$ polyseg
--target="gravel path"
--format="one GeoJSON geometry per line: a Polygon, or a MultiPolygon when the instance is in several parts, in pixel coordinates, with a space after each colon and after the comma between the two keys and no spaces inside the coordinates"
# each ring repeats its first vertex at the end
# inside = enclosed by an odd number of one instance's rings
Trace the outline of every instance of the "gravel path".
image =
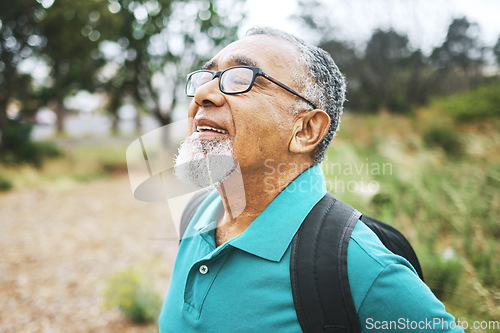
{"type": "Polygon", "coordinates": [[[132,196],[127,175],[83,184],[60,184],[47,188],[18,190],[0,194],[0,332],[156,332],[156,325],[143,326],[130,324],[116,309],[104,309],[102,295],[108,276],[122,269],[132,267],[148,274],[161,297],[165,294],[177,247],[177,237],[172,223],[168,220],[169,212],[165,203],[145,203],[137,201],[132,196]]]}

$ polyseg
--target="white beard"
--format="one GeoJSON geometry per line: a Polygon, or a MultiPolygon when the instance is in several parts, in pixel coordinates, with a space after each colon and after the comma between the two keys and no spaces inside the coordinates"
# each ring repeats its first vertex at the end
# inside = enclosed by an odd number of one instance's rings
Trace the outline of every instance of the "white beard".
{"type": "Polygon", "coordinates": [[[233,156],[233,149],[231,140],[228,138],[220,140],[216,139],[195,139],[188,137],[182,142],[175,160],[174,173],[177,178],[185,183],[194,185],[203,188],[208,186],[220,184],[237,166],[236,160],[233,156]]]}

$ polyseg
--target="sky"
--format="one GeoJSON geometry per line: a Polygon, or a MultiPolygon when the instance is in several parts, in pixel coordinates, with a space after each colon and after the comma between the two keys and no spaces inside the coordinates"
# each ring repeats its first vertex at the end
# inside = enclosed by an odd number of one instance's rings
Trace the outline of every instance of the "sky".
{"type": "MultiPolygon", "coordinates": [[[[319,0],[326,4],[330,17],[329,21],[336,27],[335,34],[342,39],[351,40],[362,46],[369,38],[373,29],[377,27],[385,28],[392,26],[399,32],[407,33],[413,46],[421,48],[425,52],[429,52],[432,48],[440,45],[446,36],[447,29],[453,18],[466,16],[470,21],[479,23],[481,30],[481,38],[486,45],[493,46],[500,35],[500,1],[496,0],[348,0],[319,0]]],[[[240,34],[244,33],[247,29],[255,25],[267,25],[290,32],[312,43],[316,42],[317,36],[307,34],[306,30],[302,28],[297,19],[289,19],[292,15],[298,13],[297,0],[247,0],[248,19],[241,27],[240,34]]]]}

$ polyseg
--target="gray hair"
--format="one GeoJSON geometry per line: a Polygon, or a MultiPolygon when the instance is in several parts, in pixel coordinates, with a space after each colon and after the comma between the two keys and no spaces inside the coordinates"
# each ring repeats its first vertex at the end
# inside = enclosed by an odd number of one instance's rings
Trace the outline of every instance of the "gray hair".
{"type": "MultiPolygon", "coordinates": [[[[268,27],[255,27],[247,31],[246,36],[259,35],[269,35],[286,41],[294,45],[299,52],[300,56],[299,61],[305,65],[305,72],[300,73],[298,72],[293,73],[297,86],[300,87],[302,95],[313,102],[320,108],[328,114],[331,120],[328,132],[323,140],[319,143],[314,152],[313,160],[314,164],[318,164],[324,159],[327,148],[336,134],[340,124],[340,118],[343,111],[343,105],[345,98],[346,83],[344,78],[331,56],[325,50],[307,44],[302,40],[292,35],[280,30],[268,27]]],[[[302,105],[301,109],[305,109],[302,105]]]]}

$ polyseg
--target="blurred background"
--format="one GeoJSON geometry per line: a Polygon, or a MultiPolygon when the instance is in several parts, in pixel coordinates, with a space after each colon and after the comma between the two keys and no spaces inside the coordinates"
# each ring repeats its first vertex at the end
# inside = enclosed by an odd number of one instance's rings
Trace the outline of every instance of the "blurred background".
{"type": "MultiPolygon", "coordinates": [[[[269,25],[292,33],[330,52],[348,81],[348,99],[341,127],[323,164],[330,192],[366,213],[398,227],[412,243],[422,263],[426,282],[454,316],[470,322],[499,320],[500,316],[500,130],[500,3],[495,1],[327,0],[266,1],[260,0],[179,1],[169,0],[0,0],[0,332],[155,332],[157,315],[165,294],[178,243],[167,204],[137,202],[133,197],[128,180],[125,153],[127,146],[140,135],[184,117],[188,101],[184,94],[184,76],[255,25],[269,25]]],[[[494,332],[487,326],[470,332],[494,332]]]]}

